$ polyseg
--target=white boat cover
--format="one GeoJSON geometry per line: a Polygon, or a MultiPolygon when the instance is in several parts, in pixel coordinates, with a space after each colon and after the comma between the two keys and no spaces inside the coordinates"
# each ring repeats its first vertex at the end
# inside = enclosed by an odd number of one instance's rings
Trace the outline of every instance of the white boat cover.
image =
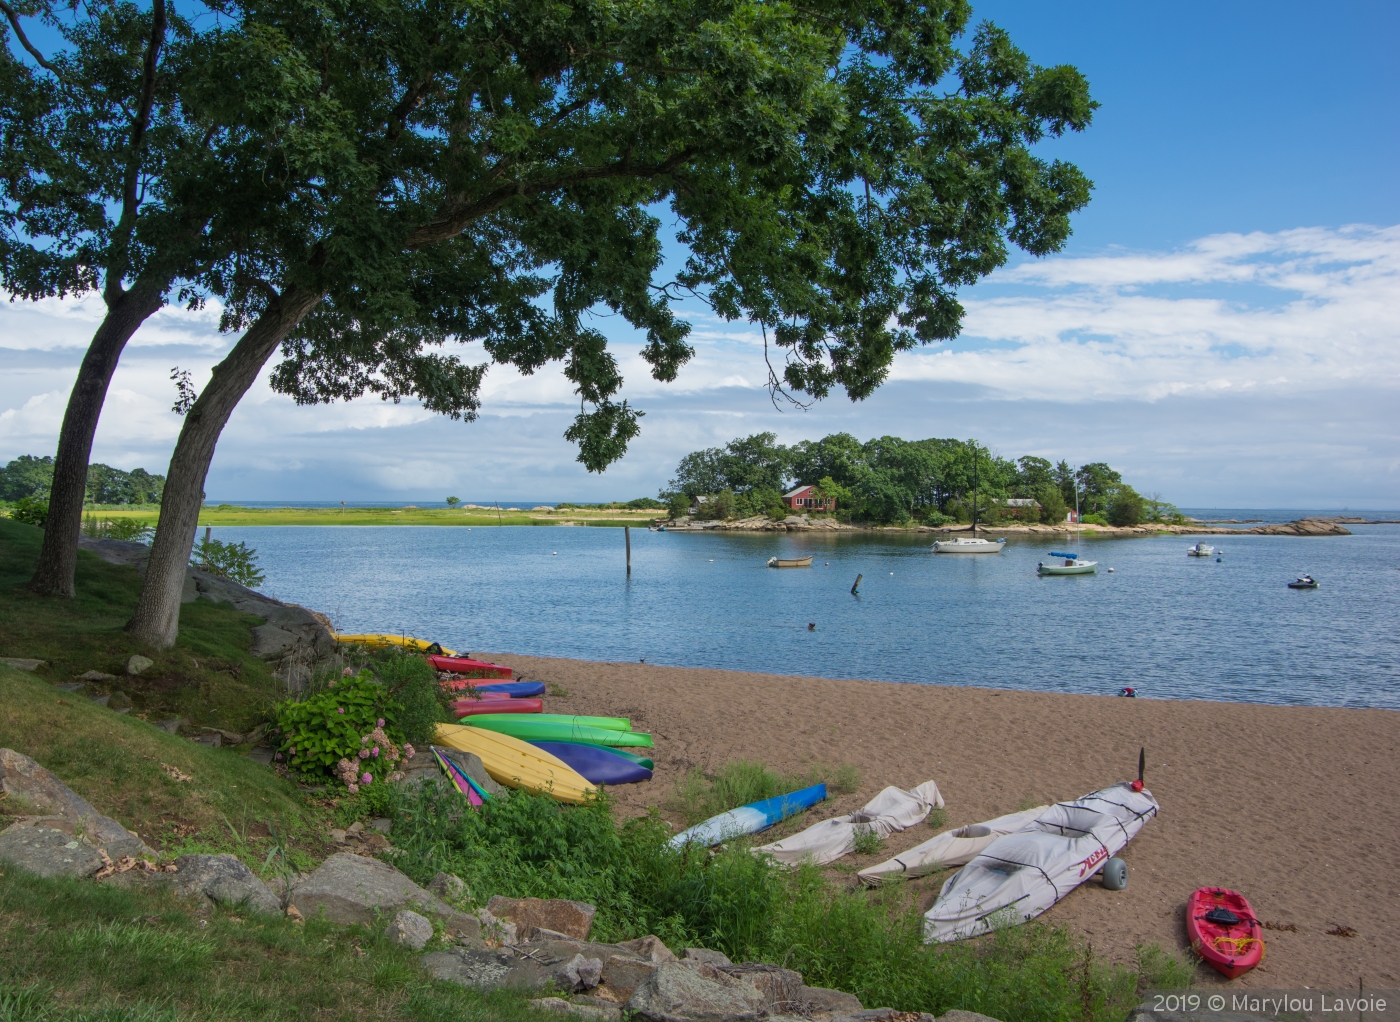
{"type": "Polygon", "coordinates": [[[853,850],[857,833],[871,830],[883,839],[923,820],[933,808],[943,808],[944,801],[935,782],[930,779],[908,792],[891,786],[884,789],[860,810],[840,817],[825,820],[783,840],[758,847],[754,852],[770,855],[784,864],[795,865],[805,862],[815,865],[822,865],[837,860],[853,850]]]}
{"type": "Polygon", "coordinates": [[[874,887],[893,880],[918,878],[953,866],[964,865],[999,837],[1022,829],[1049,807],[1043,805],[1016,813],[946,831],[886,861],[858,873],[859,879],[867,886],[874,887]]]}
{"type": "Polygon", "coordinates": [[[1075,801],[1052,805],[1019,831],[997,838],[943,885],[939,898],[924,916],[924,942],[944,942],[976,936],[1002,926],[1018,924],[1038,916],[1102,868],[1107,859],[1117,854],[1160,809],[1150,791],[1133,792],[1126,782],[1091,793],[1075,801]]]}

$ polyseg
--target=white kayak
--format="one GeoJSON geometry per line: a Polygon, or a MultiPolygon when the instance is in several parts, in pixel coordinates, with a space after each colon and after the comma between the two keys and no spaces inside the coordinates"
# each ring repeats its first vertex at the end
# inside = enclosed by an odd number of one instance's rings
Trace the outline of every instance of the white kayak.
{"type": "Polygon", "coordinates": [[[924,942],[944,942],[977,936],[1003,926],[1015,925],[1040,915],[1101,869],[1107,860],[1117,854],[1160,809],[1150,791],[1134,792],[1126,781],[1089,794],[1074,801],[1052,805],[1023,828],[994,840],[944,885],[936,902],[924,915],[924,942]]]}
{"type": "Polygon", "coordinates": [[[825,784],[817,784],[798,791],[762,800],[719,814],[672,837],[667,844],[677,852],[692,844],[701,847],[711,847],[742,836],[758,833],[795,814],[804,811],[827,797],[825,784]]]}
{"type": "Polygon", "coordinates": [[[930,780],[909,791],[887,786],[861,809],[849,814],[820,822],[788,838],[755,848],[755,853],[766,854],[787,865],[794,866],[805,862],[814,865],[823,865],[837,860],[854,850],[857,834],[872,831],[882,839],[923,821],[932,808],[943,808],[944,801],[935,782],[930,780]]]}
{"type": "Polygon", "coordinates": [[[1034,808],[946,831],[886,861],[863,870],[857,874],[863,884],[872,887],[899,879],[911,879],[928,875],[943,869],[964,865],[998,838],[1022,829],[1048,808],[1042,805],[1034,808]]]}

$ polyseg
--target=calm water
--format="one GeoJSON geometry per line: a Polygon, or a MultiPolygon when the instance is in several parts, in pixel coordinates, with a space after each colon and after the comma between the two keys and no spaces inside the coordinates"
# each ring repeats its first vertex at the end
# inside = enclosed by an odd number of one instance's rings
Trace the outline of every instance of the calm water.
{"type": "Polygon", "coordinates": [[[217,538],[256,546],[270,595],[328,612],[343,631],[407,632],[454,648],[798,674],[1107,694],[1129,684],[1145,697],[1400,708],[1400,525],[1356,526],[1352,537],[1204,536],[1223,545],[1223,561],[1187,558],[1188,537],[1086,541],[1083,554],[1100,562],[1095,576],[1039,578],[1034,567],[1052,548],[1043,542],[1012,539],[998,556],[931,555],[930,540],[879,536],[690,534],[632,531],[633,573],[625,576],[622,529],[575,527],[271,527],[214,529],[217,538]],[[767,557],[813,554],[812,569],[766,569],[767,557]],[[1316,591],[1290,591],[1284,584],[1305,571],[1323,583],[1316,591]],[[865,576],[859,597],[848,592],[858,572],[865,576]]]}

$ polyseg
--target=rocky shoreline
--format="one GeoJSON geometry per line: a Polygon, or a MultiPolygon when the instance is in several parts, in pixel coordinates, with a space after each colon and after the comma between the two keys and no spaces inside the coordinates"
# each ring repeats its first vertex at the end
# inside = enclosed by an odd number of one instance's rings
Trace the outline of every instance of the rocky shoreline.
{"type": "MultiPolygon", "coordinates": [[[[970,526],[963,524],[936,526],[882,526],[841,523],[831,517],[815,518],[808,515],[792,515],[780,521],[762,515],[730,521],[702,521],[687,517],[674,520],[657,519],[653,526],[677,532],[730,531],[753,532],[832,532],[847,531],[948,534],[970,532],[970,526]]],[[[1091,537],[1115,537],[1169,535],[1278,535],[1313,536],[1352,535],[1342,522],[1374,524],[1364,519],[1305,518],[1293,522],[1262,525],[1247,529],[1238,529],[1200,523],[1180,525],[1156,522],[1127,527],[1085,524],[1079,530],[1091,537]]],[[[1050,524],[1005,524],[980,527],[979,532],[990,536],[1075,534],[1076,528],[1063,523],[1050,524]]]]}

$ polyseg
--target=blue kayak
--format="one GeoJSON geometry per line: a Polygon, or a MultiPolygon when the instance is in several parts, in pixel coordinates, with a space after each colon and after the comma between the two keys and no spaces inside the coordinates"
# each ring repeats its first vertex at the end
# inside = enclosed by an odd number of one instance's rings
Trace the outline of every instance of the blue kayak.
{"type": "Polygon", "coordinates": [[[818,784],[805,789],[742,806],[711,818],[672,837],[669,846],[678,851],[690,843],[702,847],[709,847],[737,837],[758,833],[793,815],[807,809],[826,798],[825,784],[818,784]]]}
{"type": "Polygon", "coordinates": [[[653,772],[603,746],[557,741],[535,741],[529,743],[557,757],[593,784],[624,784],[650,780],[653,772]]]}
{"type": "Polygon", "coordinates": [[[543,682],[535,681],[520,681],[518,682],[505,682],[477,685],[473,686],[475,691],[481,693],[493,692],[506,694],[514,698],[529,697],[543,697],[546,693],[546,687],[543,682]]]}

